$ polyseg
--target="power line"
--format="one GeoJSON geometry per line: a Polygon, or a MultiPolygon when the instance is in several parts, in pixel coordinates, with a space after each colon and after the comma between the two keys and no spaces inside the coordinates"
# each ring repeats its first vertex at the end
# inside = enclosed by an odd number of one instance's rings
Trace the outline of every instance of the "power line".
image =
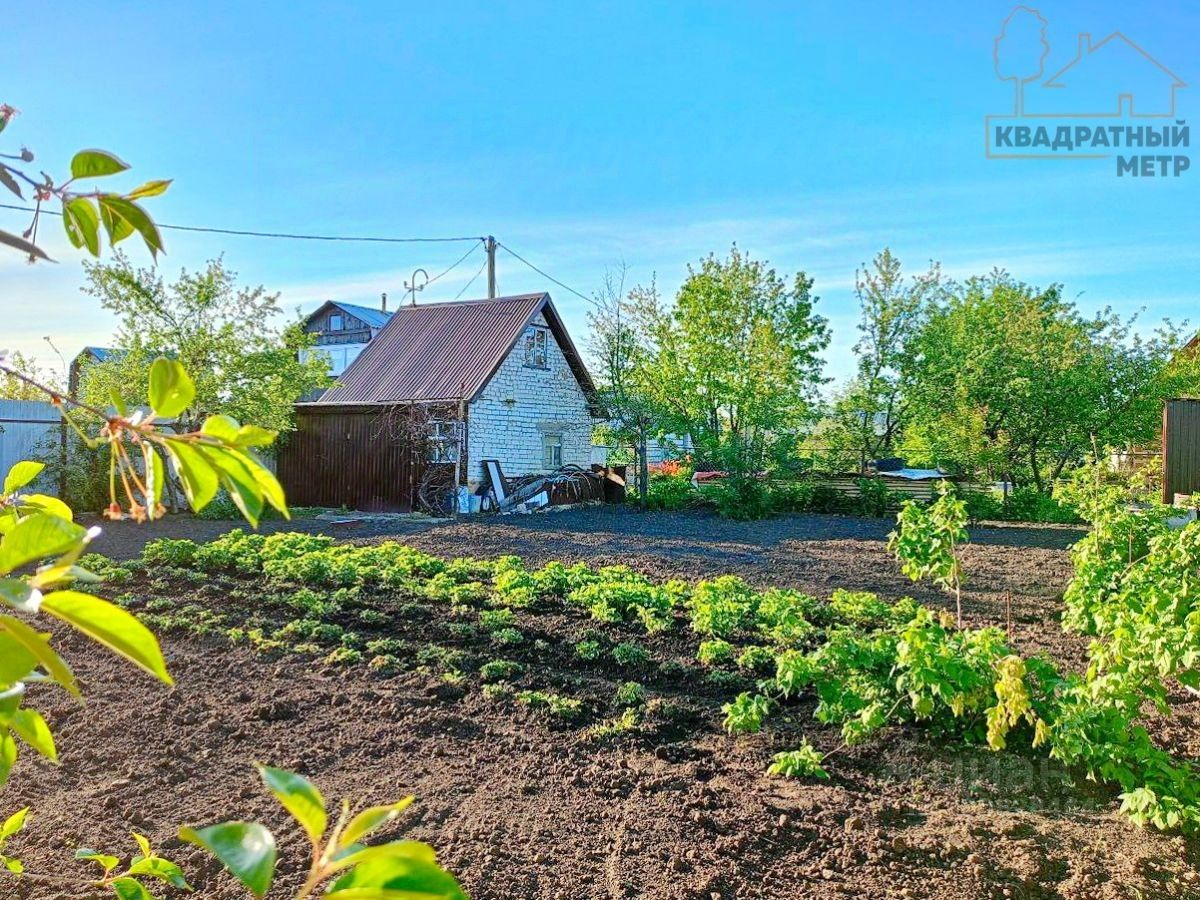
{"type": "MultiPolygon", "coordinates": [[[[396,244],[413,243],[442,243],[472,241],[479,242],[484,238],[475,236],[441,237],[395,237],[323,235],[259,231],[197,226],[175,225],[156,222],[157,226],[162,229],[178,231],[280,239],[337,242],[390,243],[396,244]]],[[[35,208],[8,204],[0,204],[0,208],[26,212],[35,212],[35,208]]],[[[61,212],[43,208],[42,214],[61,216],[61,212]]]]}
{"type": "Polygon", "coordinates": [[[449,267],[427,281],[426,286],[435,282],[459,266],[474,252],[482,246],[482,243],[477,243],[471,247],[455,262],[449,267]]]}
{"type": "Polygon", "coordinates": [[[488,260],[485,258],[484,262],[472,277],[457,294],[454,299],[457,301],[465,293],[484,270],[488,264],[488,260]]]}
{"type": "Polygon", "coordinates": [[[591,302],[590,298],[566,284],[550,275],[527,260],[518,254],[505,244],[498,242],[498,246],[502,247],[506,251],[531,269],[557,285],[586,301],[591,302]]]}

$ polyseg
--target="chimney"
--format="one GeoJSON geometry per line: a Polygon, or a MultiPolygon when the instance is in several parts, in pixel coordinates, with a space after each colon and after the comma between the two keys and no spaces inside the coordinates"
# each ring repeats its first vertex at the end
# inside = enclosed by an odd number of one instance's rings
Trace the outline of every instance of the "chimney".
{"type": "Polygon", "coordinates": [[[381,295],[381,312],[387,312],[387,295],[385,291],[381,295]]]}
{"type": "Polygon", "coordinates": [[[1091,46],[1090,33],[1080,33],[1078,36],[1078,58],[1082,58],[1091,52],[1091,46]]]}

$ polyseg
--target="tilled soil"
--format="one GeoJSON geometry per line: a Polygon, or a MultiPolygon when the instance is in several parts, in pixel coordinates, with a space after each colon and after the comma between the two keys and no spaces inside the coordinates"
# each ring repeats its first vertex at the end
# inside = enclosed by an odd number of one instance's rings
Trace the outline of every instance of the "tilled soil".
{"type": "MultiPolygon", "coordinates": [[[[770,756],[805,734],[823,751],[839,745],[837,732],[812,720],[810,704],[790,708],[759,735],[731,739],[720,730],[719,701],[697,690],[683,716],[637,733],[599,742],[516,705],[415,672],[384,679],[360,666],[337,670],[291,657],[275,661],[218,640],[166,634],[163,645],[178,687],[167,691],[80,640],[65,635],[61,645],[85,683],[86,708],[46,693],[46,707],[64,759],[58,768],[24,755],[2,795],[4,810],[30,803],[35,811],[27,831],[10,846],[32,871],[55,872],[78,845],[129,851],[131,827],[146,833],[185,866],[204,899],[242,896],[211,861],[172,838],[178,826],[232,818],[262,818],[280,834],[284,877],[274,896],[284,897],[304,865],[301,846],[248,766],[254,759],[294,768],[313,776],[329,797],[383,802],[413,792],[419,800],[398,831],[431,842],[475,899],[542,898],[1072,897],[1077,898],[1200,897],[1197,848],[1177,838],[1137,830],[1117,815],[1113,791],[1080,782],[1043,758],[939,744],[920,729],[901,729],[829,759],[830,782],[794,781],[764,775],[770,756]]],[[[661,578],[736,572],[756,584],[798,587],[821,596],[842,586],[945,604],[938,593],[906,582],[885,550],[888,522],[805,516],[762,523],[732,523],[701,514],[647,515],[608,508],[591,508],[509,520],[405,527],[404,542],[444,556],[517,553],[533,564],[551,560],[626,563],[661,578]]],[[[1066,665],[1080,665],[1084,644],[1060,632],[1057,598],[1071,570],[1065,549],[1079,534],[1074,529],[976,528],[964,561],[970,580],[964,603],[970,624],[1004,624],[1011,610],[1015,642],[1025,651],[1045,650],[1066,665]]],[[[1181,712],[1160,729],[1178,751],[1200,756],[1195,703],[1179,697],[1181,712]]],[[[112,527],[97,551],[133,556],[150,532],[112,527]]],[[[11,891],[17,898],[75,897],[27,880],[11,891]]],[[[562,638],[574,625],[547,615],[538,625],[547,639],[562,638]]],[[[177,537],[200,525],[212,536],[218,524],[180,518],[165,525],[177,537]]],[[[585,699],[612,673],[600,671],[579,685],[585,699]]],[[[670,685],[647,680],[648,690],[669,693],[670,685]]]]}

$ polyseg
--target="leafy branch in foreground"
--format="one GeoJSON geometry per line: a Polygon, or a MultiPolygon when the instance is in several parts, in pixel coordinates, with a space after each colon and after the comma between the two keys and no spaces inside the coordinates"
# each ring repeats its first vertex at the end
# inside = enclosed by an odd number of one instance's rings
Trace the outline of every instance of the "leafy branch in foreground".
{"type": "MultiPolygon", "coordinates": [[[[95,149],[83,150],[75,154],[70,163],[70,177],[58,182],[43,170],[38,178],[30,174],[22,165],[34,162],[34,153],[23,147],[18,154],[0,153],[0,184],[21,200],[27,200],[25,191],[29,191],[35,206],[31,223],[20,236],[0,230],[0,243],[25,253],[31,262],[51,259],[37,243],[39,226],[44,204],[56,201],[61,204],[61,215],[67,237],[74,247],[87,249],[93,256],[100,256],[100,229],[102,225],[112,246],[135,233],[140,235],[153,256],[164,249],[158,227],[139,201],[166,192],[171,180],[155,180],[147,182],[125,194],[99,190],[75,190],[76,182],[117,174],[129,170],[129,165],[110,152],[95,149]]],[[[18,113],[14,107],[0,103],[0,132],[4,131],[18,113]]]]}
{"type": "MultiPolygon", "coordinates": [[[[261,765],[257,767],[264,784],[302,828],[312,848],[307,877],[294,900],[305,900],[323,888],[323,896],[340,900],[467,900],[455,878],[439,866],[433,849],[425,843],[407,840],[371,845],[362,843],[369,835],[396,819],[414,800],[411,796],[392,804],[367,807],[354,814],[348,801],[343,801],[339,816],[331,828],[325,799],[311,782],[296,773],[261,765]]],[[[273,883],[277,859],[276,841],[273,833],[260,823],[229,821],[203,828],[182,828],[179,837],[212,853],[257,899],[265,896],[273,883]]]]}

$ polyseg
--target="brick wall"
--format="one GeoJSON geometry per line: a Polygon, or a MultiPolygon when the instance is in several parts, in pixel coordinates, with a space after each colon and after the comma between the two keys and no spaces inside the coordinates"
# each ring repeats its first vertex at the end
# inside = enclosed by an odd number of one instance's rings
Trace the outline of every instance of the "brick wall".
{"type": "MultiPolygon", "coordinates": [[[[517,476],[546,471],[543,462],[543,435],[549,433],[562,435],[562,463],[588,467],[591,454],[591,420],[586,398],[553,335],[549,332],[547,346],[547,369],[525,367],[524,335],[474,402],[470,404],[468,415],[468,481],[474,487],[483,477],[481,459],[499,459],[506,476],[517,476]]],[[[540,315],[534,322],[544,327],[546,321],[540,315]]]]}

